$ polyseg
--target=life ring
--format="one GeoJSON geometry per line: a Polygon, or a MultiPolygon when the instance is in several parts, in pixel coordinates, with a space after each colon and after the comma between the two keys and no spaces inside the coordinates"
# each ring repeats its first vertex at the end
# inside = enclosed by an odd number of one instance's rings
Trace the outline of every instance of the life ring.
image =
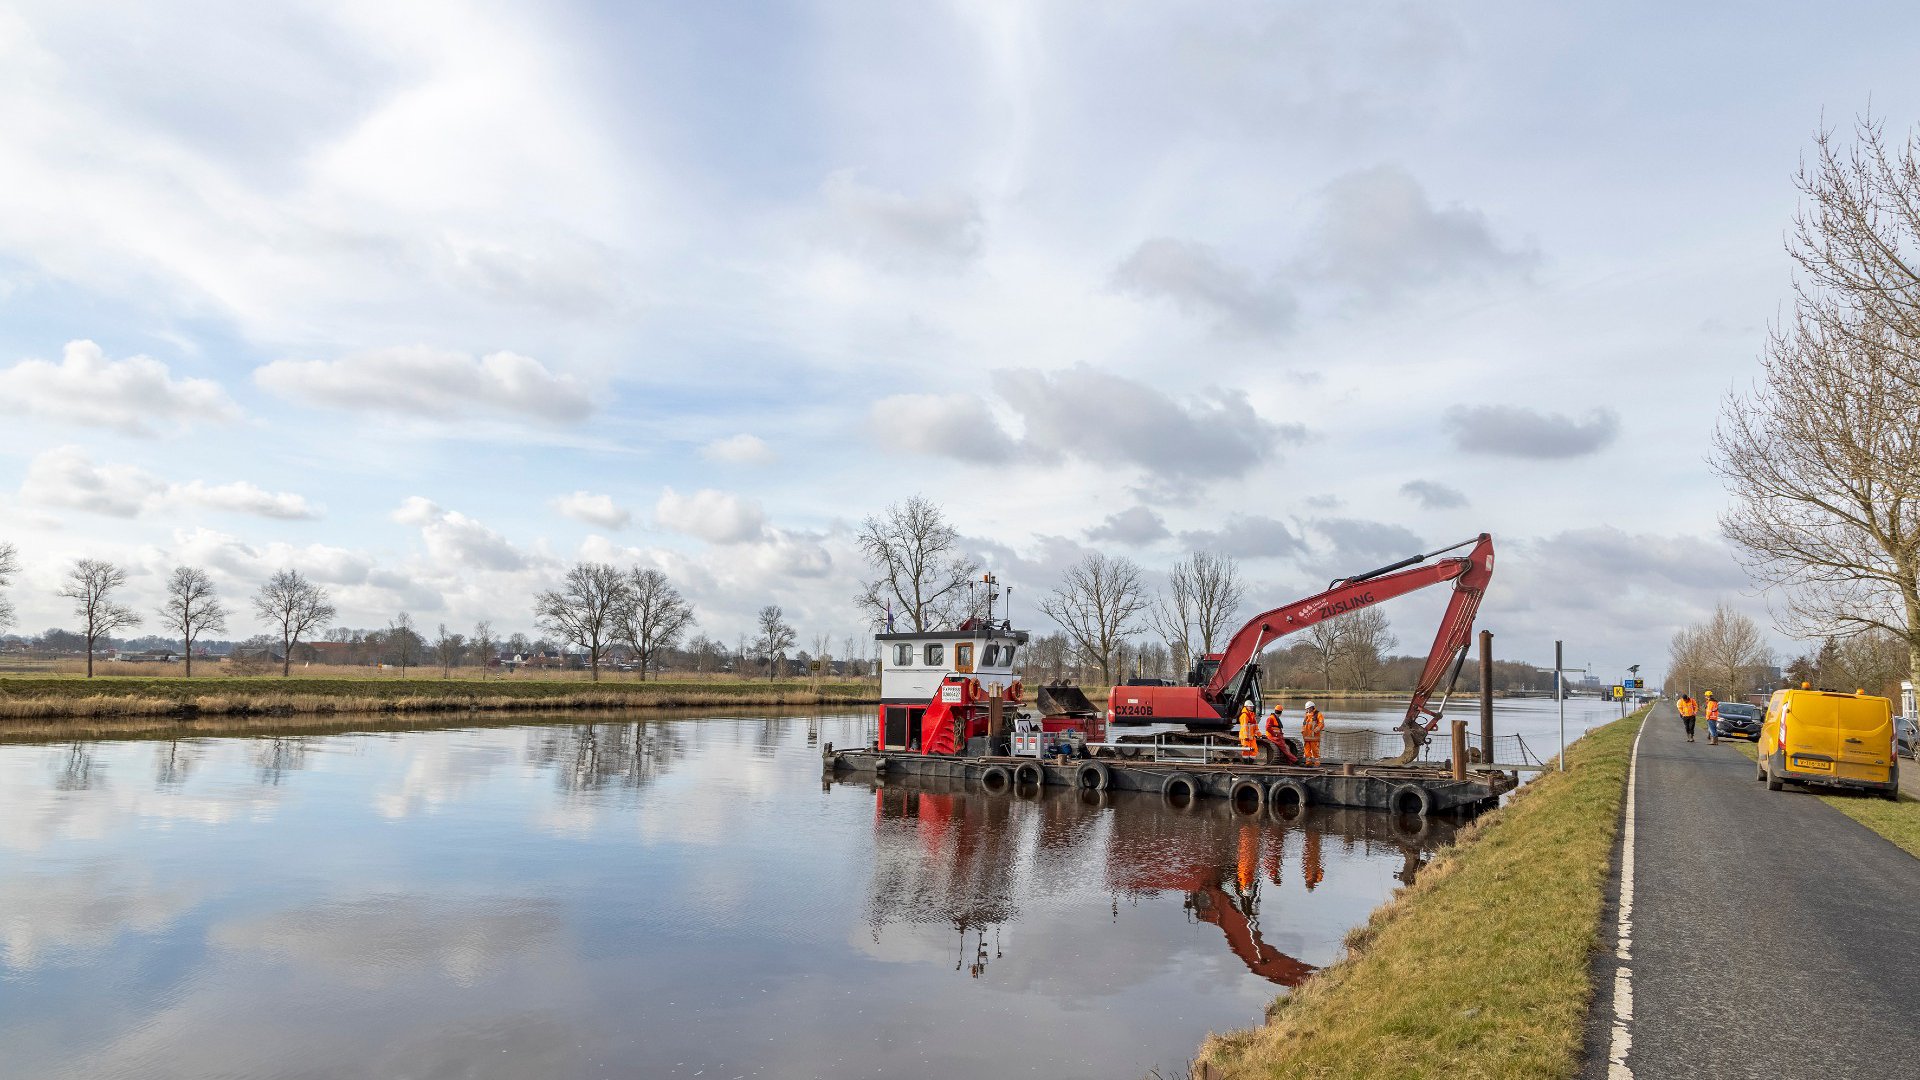
{"type": "Polygon", "coordinates": [[[1229,804],[1236,813],[1258,815],[1264,808],[1268,794],[1267,789],[1257,779],[1243,777],[1234,781],[1229,790],[1229,804]]]}
{"type": "Polygon", "coordinates": [[[1305,784],[1298,780],[1289,778],[1276,783],[1268,790],[1268,803],[1270,810],[1277,814],[1283,811],[1305,810],[1311,804],[1311,793],[1305,784]]]}
{"type": "Polygon", "coordinates": [[[1415,814],[1424,818],[1432,812],[1432,794],[1424,786],[1406,782],[1396,787],[1389,796],[1388,809],[1393,812],[1401,814],[1415,814]]]}
{"type": "Polygon", "coordinates": [[[984,697],[984,690],[981,681],[977,678],[969,679],[970,695],[970,700],[982,700],[984,697]]]}
{"type": "Polygon", "coordinates": [[[1011,683],[1006,692],[1006,699],[1010,701],[1017,702],[1022,701],[1023,689],[1021,681],[1015,678],[1011,683]]]}
{"type": "Polygon", "coordinates": [[[1011,786],[1012,782],[1011,773],[1005,766],[996,764],[987,767],[980,775],[980,780],[983,787],[989,791],[997,792],[1002,791],[1011,786]]]}
{"type": "Polygon", "coordinates": [[[1103,791],[1108,788],[1112,772],[1106,763],[1095,760],[1083,762],[1076,768],[1074,782],[1077,788],[1103,791]]]}
{"type": "Polygon", "coordinates": [[[1013,774],[1014,782],[1018,785],[1042,785],[1046,783],[1047,774],[1043,765],[1037,761],[1023,761],[1014,767],[1013,774]]]}
{"type": "Polygon", "coordinates": [[[1163,800],[1177,808],[1191,808],[1199,800],[1201,790],[1198,780],[1194,775],[1183,771],[1178,771],[1170,774],[1163,780],[1162,789],[1163,800]],[[1184,799],[1185,803],[1183,807],[1179,800],[1184,799]]]}

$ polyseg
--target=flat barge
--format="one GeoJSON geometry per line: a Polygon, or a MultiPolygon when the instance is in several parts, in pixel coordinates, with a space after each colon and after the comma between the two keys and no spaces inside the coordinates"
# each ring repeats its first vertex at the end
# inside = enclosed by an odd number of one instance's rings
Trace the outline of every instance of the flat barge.
{"type": "Polygon", "coordinates": [[[1323,805],[1389,811],[1423,816],[1471,814],[1490,807],[1518,784],[1516,774],[1500,770],[1472,770],[1463,776],[1448,768],[1354,764],[1299,766],[1187,761],[1148,761],[1120,758],[1046,759],[1022,756],[957,756],[865,748],[840,750],[829,744],[823,747],[823,772],[832,777],[847,775],[884,781],[896,778],[939,778],[963,781],[990,792],[1010,791],[1019,786],[1049,785],[1154,794],[1179,807],[1208,797],[1229,800],[1236,809],[1253,812],[1323,805]]]}

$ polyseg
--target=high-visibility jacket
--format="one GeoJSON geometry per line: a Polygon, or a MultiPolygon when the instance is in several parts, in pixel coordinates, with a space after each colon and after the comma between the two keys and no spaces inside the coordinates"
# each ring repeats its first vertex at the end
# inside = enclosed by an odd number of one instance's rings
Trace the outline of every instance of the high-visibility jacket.
{"type": "Polygon", "coordinates": [[[1305,740],[1317,742],[1323,735],[1325,728],[1324,717],[1318,709],[1308,710],[1305,716],[1302,726],[1302,735],[1305,740]]]}
{"type": "Polygon", "coordinates": [[[1680,715],[1684,718],[1689,718],[1695,716],[1697,712],[1697,703],[1690,698],[1683,698],[1676,703],[1676,707],[1680,715]]]}
{"type": "Polygon", "coordinates": [[[1285,736],[1283,722],[1281,718],[1280,711],[1276,709],[1268,714],[1265,720],[1265,737],[1271,741],[1278,742],[1283,741],[1285,736]]]}
{"type": "Polygon", "coordinates": [[[1706,720],[1711,724],[1718,721],[1719,714],[1719,701],[1710,699],[1706,705],[1706,720]]]}
{"type": "Polygon", "coordinates": [[[1244,745],[1251,745],[1255,742],[1256,730],[1254,719],[1254,711],[1251,705],[1243,705],[1238,717],[1239,727],[1239,740],[1244,745]]]}

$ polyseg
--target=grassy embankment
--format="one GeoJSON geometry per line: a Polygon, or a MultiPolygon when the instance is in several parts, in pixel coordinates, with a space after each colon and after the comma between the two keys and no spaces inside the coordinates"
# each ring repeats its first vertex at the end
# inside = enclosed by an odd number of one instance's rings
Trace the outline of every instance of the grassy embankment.
{"type": "Polygon", "coordinates": [[[1447,851],[1347,938],[1348,955],[1272,1006],[1264,1027],[1209,1038],[1194,1065],[1195,1077],[1402,1077],[1501,1078],[1571,1076],[1577,1071],[1590,995],[1589,958],[1595,945],[1632,746],[1645,710],[1591,732],[1568,748],[1568,772],[1549,772],[1516,793],[1509,805],[1480,819],[1447,851]]]}
{"type": "Polygon", "coordinates": [[[812,681],[686,680],[589,682],[576,679],[503,678],[499,679],[198,677],[192,679],[121,676],[96,678],[0,676],[0,727],[17,730],[50,721],[97,718],[233,717],[374,712],[405,713],[737,706],[849,705],[874,700],[877,690],[866,681],[812,681]]]}
{"type": "MultiPolygon", "coordinates": [[[[1816,797],[1885,838],[1915,857],[1920,857],[1920,803],[1903,793],[1897,802],[1886,800],[1877,795],[1852,792],[1816,792],[1816,797]]],[[[1757,760],[1757,745],[1743,740],[1730,740],[1735,748],[1750,760],[1757,760]]]]}

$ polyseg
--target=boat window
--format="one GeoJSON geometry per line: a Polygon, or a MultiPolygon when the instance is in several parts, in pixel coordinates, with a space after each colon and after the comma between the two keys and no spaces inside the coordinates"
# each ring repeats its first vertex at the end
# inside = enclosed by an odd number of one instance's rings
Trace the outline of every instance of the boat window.
{"type": "Polygon", "coordinates": [[[1012,645],[1004,645],[1002,649],[1000,660],[999,662],[1001,666],[1012,667],[1016,650],[1016,646],[1012,645]]]}
{"type": "Polygon", "coordinates": [[[913,645],[904,643],[895,645],[894,665],[898,667],[910,667],[913,663],[913,645]]]}
{"type": "Polygon", "coordinates": [[[974,649],[973,643],[956,643],[955,652],[955,669],[961,672],[971,672],[973,667],[972,661],[974,649]]]}
{"type": "Polygon", "coordinates": [[[924,646],[924,665],[930,667],[939,667],[944,666],[944,645],[936,643],[929,643],[924,646]]]}
{"type": "Polygon", "coordinates": [[[982,667],[988,667],[998,666],[1000,645],[995,643],[990,643],[985,646],[982,657],[982,667]]]}

